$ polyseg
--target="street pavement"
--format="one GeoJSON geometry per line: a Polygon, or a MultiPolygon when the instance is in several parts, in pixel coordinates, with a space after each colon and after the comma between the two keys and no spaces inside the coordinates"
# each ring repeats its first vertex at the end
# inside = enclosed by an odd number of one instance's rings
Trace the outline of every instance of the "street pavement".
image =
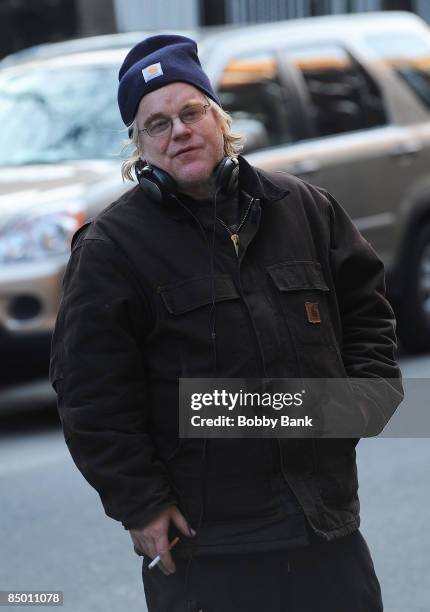
{"type": "MultiPolygon", "coordinates": [[[[64,612],[146,612],[141,576],[141,560],[133,551],[128,533],[118,524],[105,516],[98,496],[80,475],[66,449],[54,409],[44,412],[17,412],[16,417],[3,417],[0,421],[0,590],[64,590],[64,612]]],[[[378,438],[362,440],[357,448],[362,512],[362,531],[368,542],[382,587],[386,612],[430,612],[428,562],[430,555],[430,535],[428,527],[430,500],[430,445],[428,439],[398,439],[378,438]]],[[[430,374],[430,357],[402,359],[403,375],[426,377],[430,374]]],[[[13,611],[18,608],[7,606],[1,609],[13,611]]]]}
{"type": "MultiPolygon", "coordinates": [[[[118,524],[105,516],[98,495],[83,479],[70,458],[56,419],[45,415],[38,416],[42,424],[37,428],[34,415],[24,414],[21,421],[16,421],[2,438],[0,445],[0,590],[59,590],[64,592],[63,612],[146,612],[141,575],[141,560],[133,551],[128,533],[118,524]]],[[[7,606],[1,610],[17,609],[7,606]]]]}

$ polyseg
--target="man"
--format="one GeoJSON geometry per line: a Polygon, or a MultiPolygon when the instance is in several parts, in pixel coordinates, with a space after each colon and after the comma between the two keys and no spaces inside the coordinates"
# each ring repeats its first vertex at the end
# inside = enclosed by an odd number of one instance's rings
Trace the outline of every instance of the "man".
{"type": "Polygon", "coordinates": [[[199,61],[195,42],[182,36],[152,36],[129,51],[119,74],[119,108],[136,150],[122,170],[127,177],[135,170],[140,183],[81,229],[74,238],[52,348],[51,374],[67,443],[78,468],[100,494],[106,513],[129,529],[136,552],[143,554],[144,584],[149,612],[198,611],[379,612],[382,608],[380,590],[367,547],[360,533],[355,456],[356,438],[328,439],[180,439],[178,435],[178,380],[182,378],[335,378],[374,379],[382,389],[373,395],[354,383],[351,419],[357,418],[363,432],[384,427],[380,397],[388,397],[390,411],[400,400],[401,388],[386,381],[400,380],[396,362],[393,312],[384,297],[383,265],[330,194],[287,174],[261,172],[236,155],[239,142],[199,61]],[[158,567],[150,569],[148,563],[159,555],[158,567]],[[179,544],[170,552],[171,543],[179,535],[179,544]]]}

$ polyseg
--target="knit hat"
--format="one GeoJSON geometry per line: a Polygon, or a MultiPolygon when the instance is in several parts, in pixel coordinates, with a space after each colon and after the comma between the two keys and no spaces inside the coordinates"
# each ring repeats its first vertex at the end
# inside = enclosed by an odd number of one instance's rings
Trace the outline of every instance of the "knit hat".
{"type": "Polygon", "coordinates": [[[221,106],[220,102],[212,87],[208,77],[202,68],[197,53],[197,45],[194,40],[180,35],[156,35],[148,38],[134,46],[127,55],[120,69],[119,74],[118,104],[122,118],[126,126],[131,126],[141,99],[147,94],[173,82],[186,82],[196,87],[221,106]]]}

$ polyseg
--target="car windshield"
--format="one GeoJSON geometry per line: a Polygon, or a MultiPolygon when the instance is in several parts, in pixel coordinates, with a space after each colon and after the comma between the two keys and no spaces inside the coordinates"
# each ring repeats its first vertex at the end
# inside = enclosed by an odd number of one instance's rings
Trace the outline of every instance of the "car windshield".
{"type": "Polygon", "coordinates": [[[0,165],[5,166],[87,159],[121,159],[122,144],[127,137],[127,132],[122,123],[116,101],[118,66],[114,64],[93,64],[61,66],[53,67],[28,67],[17,70],[7,69],[0,76],[0,165]]]}

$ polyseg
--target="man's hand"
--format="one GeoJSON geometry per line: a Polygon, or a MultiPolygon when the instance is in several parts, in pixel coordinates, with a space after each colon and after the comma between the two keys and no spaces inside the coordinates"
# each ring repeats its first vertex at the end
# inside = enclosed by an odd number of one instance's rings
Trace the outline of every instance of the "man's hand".
{"type": "Polygon", "coordinates": [[[167,575],[176,572],[176,567],[169,550],[168,531],[171,520],[181,533],[187,537],[194,537],[195,531],[191,529],[186,520],[176,506],[170,506],[164,510],[158,515],[142,529],[129,529],[134,546],[152,559],[159,555],[161,559],[158,566],[163,573],[167,575]]]}

